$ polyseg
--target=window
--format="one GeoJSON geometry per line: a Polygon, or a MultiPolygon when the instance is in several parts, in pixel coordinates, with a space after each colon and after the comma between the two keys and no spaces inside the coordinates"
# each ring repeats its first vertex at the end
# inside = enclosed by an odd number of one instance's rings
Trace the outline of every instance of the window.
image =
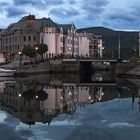
{"type": "Polygon", "coordinates": [[[41,39],[41,43],[43,43],[43,36],[41,39]]]}
{"type": "Polygon", "coordinates": [[[60,41],[61,42],[63,42],[63,38],[61,36],[60,41]]]}
{"type": "Polygon", "coordinates": [[[6,43],[8,43],[8,38],[6,38],[6,43]]]}
{"type": "Polygon", "coordinates": [[[9,37],[9,43],[11,43],[11,37],[9,37]]]}
{"type": "Polygon", "coordinates": [[[31,36],[28,36],[28,41],[31,41],[31,36]]]}
{"type": "Polygon", "coordinates": [[[36,41],[36,36],[33,36],[33,41],[36,41]]]}
{"type": "Polygon", "coordinates": [[[15,45],[15,50],[17,50],[17,45],[15,45]]]}
{"type": "Polygon", "coordinates": [[[23,36],[23,41],[26,41],[26,36],[23,36]]]}
{"type": "Polygon", "coordinates": [[[17,36],[15,36],[15,43],[17,40],[17,36]]]}

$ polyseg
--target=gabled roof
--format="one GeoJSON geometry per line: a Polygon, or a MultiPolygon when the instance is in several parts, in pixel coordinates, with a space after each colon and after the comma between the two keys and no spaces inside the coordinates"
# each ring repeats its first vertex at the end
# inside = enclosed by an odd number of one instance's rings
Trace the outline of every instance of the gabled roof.
{"type": "Polygon", "coordinates": [[[75,30],[76,29],[75,25],[73,23],[71,24],[59,24],[59,28],[63,27],[61,28],[63,28],[63,32],[66,33],[67,33],[69,29],[70,31],[73,26],[75,30]]]}
{"type": "Polygon", "coordinates": [[[44,28],[47,27],[54,27],[58,29],[59,29],[59,28],[58,24],[54,22],[49,18],[42,18],[43,21],[41,26],[41,30],[42,32],[44,28]]]}
{"type": "Polygon", "coordinates": [[[49,18],[42,18],[44,19],[43,24],[42,26],[45,27],[59,27],[57,26],[59,25],[54,22],[49,18]]]}

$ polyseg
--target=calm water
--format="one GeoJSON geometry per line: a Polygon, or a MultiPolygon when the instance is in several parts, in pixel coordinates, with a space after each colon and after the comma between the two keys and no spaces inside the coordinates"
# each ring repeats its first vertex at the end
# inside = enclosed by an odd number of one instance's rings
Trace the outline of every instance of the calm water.
{"type": "Polygon", "coordinates": [[[140,118],[140,114],[139,110],[140,105],[139,101],[140,91],[140,81],[132,79],[127,80],[119,79],[115,78],[108,73],[104,72],[99,72],[92,75],[81,75],[83,76],[75,75],[45,75],[33,76],[22,78],[0,78],[0,139],[3,140],[139,140],[140,118]]]}

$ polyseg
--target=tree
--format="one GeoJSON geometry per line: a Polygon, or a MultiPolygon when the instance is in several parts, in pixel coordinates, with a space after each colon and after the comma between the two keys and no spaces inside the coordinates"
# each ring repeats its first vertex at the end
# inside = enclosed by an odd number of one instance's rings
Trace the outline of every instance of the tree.
{"type": "Polygon", "coordinates": [[[35,47],[29,46],[25,46],[22,51],[22,54],[32,58],[33,57],[37,56],[36,55],[36,52],[34,48],[35,47]]]}
{"type": "Polygon", "coordinates": [[[47,52],[48,50],[48,46],[45,44],[38,44],[34,45],[34,48],[39,55],[41,56],[41,57],[43,61],[43,54],[47,52]]]}

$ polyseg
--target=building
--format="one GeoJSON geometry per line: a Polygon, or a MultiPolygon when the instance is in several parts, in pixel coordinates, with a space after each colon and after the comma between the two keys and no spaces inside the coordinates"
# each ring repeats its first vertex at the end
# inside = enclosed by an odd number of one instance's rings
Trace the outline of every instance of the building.
{"type": "Polygon", "coordinates": [[[8,56],[6,57],[10,58],[14,56],[16,58],[25,46],[33,46],[34,44],[43,43],[48,45],[48,51],[44,56],[44,57],[48,57],[52,58],[52,57],[60,55],[63,56],[63,55],[68,56],[68,55],[72,56],[76,56],[80,54],[85,54],[84,50],[86,50],[86,54],[89,54],[88,50],[89,46],[88,42],[88,38],[86,37],[86,33],[84,34],[78,34],[76,28],[73,23],[69,24],[58,24],[54,22],[49,18],[46,18],[36,19],[34,15],[29,15],[24,17],[23,17],[17,22],[9,25],[6,29],[2,30],[1,35],[1,41],[0,50],[6,52],[7,52],[8,56]],[[81,40],[83,41],[79,42],[79,39],[81,40]],[[81,48],[82,46],[82,49],[78,49],[81,48]]]}
{"type": "Polygon", "coordinates": [[[6,61],[6,52],[0,52],[0,63],[5,63],[6,61]]]}
{"type": "Polygon", "coordinates": [[[2,44],[1,39],[2,29],[0,29],[0,49],[1,47],[1,42],[2,44]]]}
{"type": "Polygon", "coordinates": [[[101,36],[100,35],[96,35],[91,33],[88,33],[89,43],[89,56],[92,58],[102,58],[103,56],[103,52],[104,48],[101,36]]]}
{"type": "Polygon", "coordinates": [[[89,47],[89,40],[88,36],[86,32],[82,33],[80,33],[78,34],[79,40],[79,55],[82,57],[89,57],[89,52],[90,54],[89,47]]]}
{"type": "Polygon", "coordinates": [[[37,20],[35,20],[35,16],[31,15],[24,17],[16,23],[10,24],[6,29],[2,31],[1,38],[1,50],[7,52],[7,53],[9,56],[8,57],[19,55],[17,54],[22,51],[23,47],[27,45],[31,45],[32,46],[34,44],[39,43],[40,39],[40,30],[42,23],[43,19],[37,20]]]}
{"type": "MultiPolygon", "coordinates": [[[[79,49],[81,45],[83,46],[85,45],[79,44],[79,39],[81,36],[85,38],[84,34],[83,36],[80,35],[79,37],[79,33],[77,33],[77,31],[73,23],[71,24],[57,24],[50,20],[45,27],[42,33],[41,34],[41,39],[43,43],[48,45],[48,48],[47,57],[51,57],[51,58],[57,55],[64,56],[75,56],[79,55],[79,49]]],[[[86,45],[88,46],[85,46],[85,49],[88,48],[89,44],[86,45]]],[[[84,51],[83,52],[84,54],[84,51]]]]}

